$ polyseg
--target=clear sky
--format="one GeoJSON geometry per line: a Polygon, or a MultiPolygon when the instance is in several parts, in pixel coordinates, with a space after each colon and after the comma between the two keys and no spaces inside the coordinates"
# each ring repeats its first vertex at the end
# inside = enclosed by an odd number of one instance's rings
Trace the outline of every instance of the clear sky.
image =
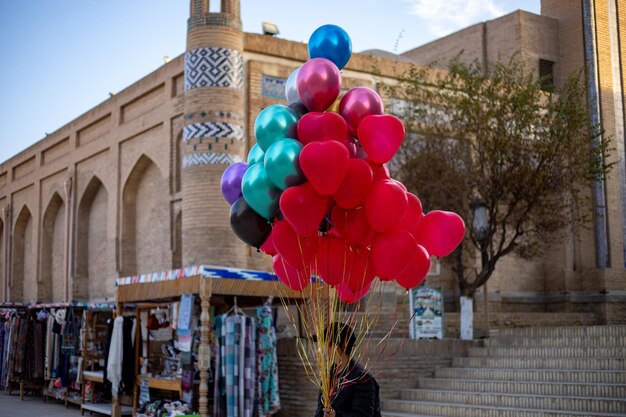
{"type": "MultiPolygon", "coordinates": [[[[189,0],[0,0],[0,127],[0,162],[9,158],[108,98],[110,92],[118,92],[162,65],[166,56],[173,58],[184,52],[189,0]]],[[[305,42],[317,27],[329,23],[341,25],[352,38],[354,51],[377,48],[400,53],[475,23],[491,19],[518,9],[539,13],[540,0],[322,0],[310,1],[266,0],[241,0],[243,27],[246,32],[260,32],[262,20],[278,24],[281,38],[305,42]]]]}

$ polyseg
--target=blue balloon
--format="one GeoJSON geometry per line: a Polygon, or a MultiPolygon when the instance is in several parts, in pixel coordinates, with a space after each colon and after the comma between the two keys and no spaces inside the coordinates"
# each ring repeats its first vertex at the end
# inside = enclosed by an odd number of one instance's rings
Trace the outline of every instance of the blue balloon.
{"type": "Polygon", "coordinates": [[[303,146],[299,141],[290,138],[286,138],[273,143],[265,154],[264,164],[268,177],[274,186],[284,191],[289,187],[301,184],[305,181],[305,177],[299,165],[299,156],[303,146]]]}
{"type": "Polygon", "coordinates": [[[259,162],[263,162],[264,161],[265,153],[260,147],[257,143],[251,149],[248,154],[247,161],[248,165],[251,166],[259,162]]]}
{"type": "Polygon", "coordinates": [[[350,58],[352,50],[352,45],[351,40],[347,33],[340,27],[335,25],[324,25],[315,30],[309,39],[308,48],[310,58],[325,58],[331,61],[341,70],[348,62],[350,58]]]}
{"type": "Polygon", "coordinates": [[[255,120],[254,131],[257,143],[264,152],[275,142],[286,137],[297,138],[297,127],[298,117],[294,111],[284,105],[274,104],[262,110],[255,120]]]}
{"type": "Polygon", "coordinates": [[[241,185],[243,197],[250,207],[257,213],[266,219],[270,219],[274,217],[278,211],[279,207],[279,199],[282,192],[274,186],[268,177],[263,163],[258,163],[249,167],[243,176],[241,185]]]}

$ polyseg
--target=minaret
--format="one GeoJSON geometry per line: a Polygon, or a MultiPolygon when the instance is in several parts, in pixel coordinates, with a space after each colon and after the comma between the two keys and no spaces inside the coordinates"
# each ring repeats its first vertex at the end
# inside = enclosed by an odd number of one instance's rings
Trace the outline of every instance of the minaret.
{"type": "Polygon", "coordinates": [[[231,233],[229,222],[229,206],[221,196],[220,181],[223,171],[232,163],[242,161],[247,150],[244,132],[244,97],[243,36],[239,0],[221,0],[219,10],[212,12],[217,7],[210,7],[210,0],[190,0],[190,17],[188,21],[187,46],[184,63],[184,116],[182,176],[182,214],[183,266],[198,264],[207,264],[245,267],[247,252],[244,245],[231,233]]]}

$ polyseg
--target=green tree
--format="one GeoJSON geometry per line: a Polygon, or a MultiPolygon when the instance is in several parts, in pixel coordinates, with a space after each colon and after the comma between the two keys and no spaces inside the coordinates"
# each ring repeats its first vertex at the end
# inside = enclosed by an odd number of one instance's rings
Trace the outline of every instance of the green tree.
{"type": "Polygon", "coordinates": [[[393,164],[395,175],[420,197],[426,210],[441,209],[456,211],[464,218],[468,232],[465,240],[446,261],[455,273],[462,296],[470,298],[492,276],[500,259],[513,253],[528,259],[540,254],[544,246],[575,226],[585,226],[593,217],[590,188],[595,181],[602,181],[611,167],[607,162],[609,141],[601,135],[596,127],[589,127],[584,92],[577,77],[572,77],[553,92],[541,90],[542,81],[532,75],[515,57],[507,63],[496,63],[486,68],[478,64],[466,64],[456,58],[449,63],[448,71],[438,71],[425,68],[413,68],[393,90],[392,94],[399,99],[394,107],[406,123],[407,137],[393,164]],[[481,215],[474,220],[474,213],[481,215]]]}

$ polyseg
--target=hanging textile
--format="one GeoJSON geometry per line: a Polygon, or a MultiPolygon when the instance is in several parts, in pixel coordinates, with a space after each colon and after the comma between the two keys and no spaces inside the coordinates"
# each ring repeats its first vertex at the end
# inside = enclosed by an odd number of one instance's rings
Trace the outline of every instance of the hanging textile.
{"type": "Polygon", "coordinates": [[[45,373],[44,377],[46,380],[50,380],[52,375],[53,361],[53,353],[54,349],[53,340],[53,334],[52,330],[53,326],[53,322],[55,321],[54,317],[51,313],[46,320],[46,332],[45,347],[46,351],[45,356],[45,373]]]}
{"type": "Polygon", "coordinates": [[[268,303],[256,309],[257,331],[257,385],[258,417],[266,417],[277,412],[280,408],[280,404],[278,380],[278,374],[275,331],[272,320],[272,310],[268,303]]]}
{"type": "Polygon", "coordinates": [[[216,417],[252,417],[254,413],[256,394],[256,327],[254,319],[240,314],[218,316],[215,321],[216,349],[215,407],[214,412],[216,417]]]}
{"type": "Polygon", "coordinates": [[[123,348],[123,339],[124,317],[118,316],[114,321],[110,347],[109,352],[107,368],[107,379],[112,383],[112,396],[117,399],[122,376],[123,348]]]}
{"type": "Polygon", "coordinates": [[[141,330],[136,328],[136,322],[135,318],[129,317],[124,317],[123,326],[123,351],[122,372],[121,376],[122,380],[122,388],[125,393],[129,395],[133,395],[136,376],[135,365],[135,333],[139,332],[138,336],[139,346],[142,346],[141,330]]]}

